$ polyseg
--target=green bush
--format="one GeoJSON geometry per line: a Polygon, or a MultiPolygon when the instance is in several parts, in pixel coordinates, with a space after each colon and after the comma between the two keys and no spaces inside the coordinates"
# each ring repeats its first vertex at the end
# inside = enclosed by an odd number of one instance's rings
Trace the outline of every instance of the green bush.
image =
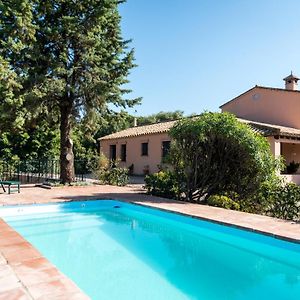
{"type": "Polygon", "coordinates": [[[106,170],[104,169],[99,172],[99,179],[100,183],[105,184],[120,186],[124,186],[128,184],[129,180],[128,175],[128,169],[117,167],[112,167],[106,170]]]}
{"type": "Polygon", "coordinates": [[[300,187],[293,183],[287,183],[278,186],[269,192],[268,201],[266,206],[268,214],[274,217],[279,218],[290,220],[298,221],[300,217],[300,187]]]}
{"type": "Polygon", "coordinates": [[[145,177],[145,189],[146,187],[148,193],[154,195],[162,197],[170,198],[175,199],[180,199],[181,197],[182,190],[179,184],[175,174],[171,171],[164,171],[162,170],[157,173],[152,174],[145,177]]]}
{"type": "Polygon", "coordinates": [[[274,177],[273,180],[269,181],[263,183],[260,188],[250,202],[244,199],[243,203],[247,205],[243,206],[241,204],[241,210],[248,212],[251,205],[255,204],[255,211],[250,211],[251,212],[265,214],[274,217],[284,219],[297,221],[300,220],[300,187],[293,183],[288,183],[282,178],[278,177],[274,177]]]}
{"type": "Polygon", "coordinates": [[[275,173],[276,169],[276,161],[271,153],[269,144],[263,136],[254,132],[249,126],[239,121],[234,115],[227,113],[212,113],[206,112],[197,117],[183,119],[177,122],[170,131],[170,135],[173,140],[173,144],[171,148],[171,156],[175,156],[173,165],[175,170],[180,170],[184,176],[178,177],[184,183],[185,189],[184,193],[187,200],[192,201],[207,201],[210,195],[214,195],[223,194],[229,191],[235,192],[243,198],[253,196],[262,183],[275,173]]]}
{"type": "Polygon", "coordinates": [[[208,205],[219,207],[227,209],[238,210],[240,209],[240,205],[236,202],[234,201],[230,198],[226,196],[222,195],[211,195],[208,199],[207,201],[208,205]]]}
{"type": "Polygon", "coordinates": [[[129,180],[128,173],[129,175],[129,170],[125,168],[122,168],[118,167],[119,161],[111,161],[102,153],[101,152],[96,161],[96,163],[93,167],[93,173],[95,177],[99,180],[101,184],[106,184],[120,186],[124,186],[128,184],[129,180]]]}

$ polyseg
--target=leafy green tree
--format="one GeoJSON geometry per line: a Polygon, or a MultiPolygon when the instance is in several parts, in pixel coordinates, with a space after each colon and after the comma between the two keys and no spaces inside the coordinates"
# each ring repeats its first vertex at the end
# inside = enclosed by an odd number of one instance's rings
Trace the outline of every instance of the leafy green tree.
{"type": "Polygon", "coordinates": [[[0,158],[9,161],[17,159],[30,159],[39,157],[39,158],[57,155],[57,132],[52,121],[47,119],[47,116],[41,115],[37,118],[33,118],[34,114],[24,106],[24,101],[23,97],[19,96],[21,85],[18,80],[16,72],[14,72],[7,60],[0,56],[0,128],[0,158]]]}
{"type": "Polygon", "coordinates": [[[3,97],[7,101],[12,101],[23,104],[32,119],[42,113],[59,119],[60,141],[61,180],[65,184],[74,179],[74,165],[73,142],[71,138],[72,128],[76,120],[89,115],[98,110],[102,111],[110,104],[121,107],[132,106],[138,103],[140,99],[127,99],[123,96],[131,91],[122,86],[127,83],[127,78],[130,69],[134,67],[133,60],[133,50],[128,50],[128,42],[122,39],[120,27],[120,16],[118,12],[118,5],[125,1],[113,0],[95,0],[85,1],[63,0],[9,0],[0,2],[0,58],[5,64],[4,73],[11,78],[13,85],[10,92],[9,87],[0,87],[1,93],[11,93],[3,97]]]}
{"type": "Polygon", "coordinates": [[[13,129],[5,131],[0,130],[0,158],[9,162],[9,161],[18,159],[23,160],[56,158],[59,154],[59,131],[55,127],[51,127],[46,120],[39,120],[38,123],[27,123],[26,121],[22,129],[13,129]]]}
{"type": "Polygon", "coordinates": [[[179,110],[177,110],[173,112],[164,112],[162,111],[158,113],[147,116],[143,116],[137,117],[137,121],[138,125],[144,125],[167,121],[176,120],[180,119],[184,117],[184,112],[179,110]]]}
{"type": "Polygon", "coordinates": [[[96,139],[112,133],[126,129],[133,126],[133,121],[134,117],[127,112],[123,110],[119,112],[110,112],[112,111],[103,112],[99,117],[98,126],[98,130],[96,131],[95,138],[96,139]]]}
{"type": "Polygon", "coordinates": [[[226,113],[211,113],[207,112],[197,117],[184,119],[176,123],[174,127],[171,129],[170,134],[174,141],[173,154],[176,158],[175,165],[175,169],[181,169],[184,174],[185,186],[185,193],[188,200],[193,201],[207,200],[210,195],[223,194],[226,192],[235,192],[242,198],[247,198],[258,190],[261,184],[275,174],[275,162],[270,150],[267,140],[261,135],[256,133],[247,125],[240,122],[233,115],[226,113]]]}

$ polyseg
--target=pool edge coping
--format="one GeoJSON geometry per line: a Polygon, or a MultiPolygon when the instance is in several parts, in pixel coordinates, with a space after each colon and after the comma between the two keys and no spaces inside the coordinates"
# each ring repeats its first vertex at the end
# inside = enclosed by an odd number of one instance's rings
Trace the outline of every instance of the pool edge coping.
{"type": "MultiPolygon", "coordinates": [[[[159,207],[145,204],[139,202],[129,201],[121,199],[117,199],[120,201],[146,207],[149,208],[156,209],[164,212],[168,212],[195,219],[206,221],[225,226],[247,231],[248,232],[252,232],[256,233],[270,237],[277,238],[275,239],[286,241],[297,244],[300,244],[300,237],[299,239],[288,237],[283,235],[275,234],[271,232],[261,230],[236,224],[231,223],[217,220],[201,216],[194,215],[169,209],[159,207]]],[[[114,199],[108,199],[111,200],[116,200],[114,199]]]]}
{"type": "Polygon", "coordinates": [[[90,299],[90,297],[70,278],[42,254],[39,250],[7,223],[4,219],[0,217],[0,236],[2,234],[6,235],[6,239],[9,238],[15,239],[14,243],[2,244],[0,246],[0,266],[6,266],[8,274],[3,277],[9,277],[10,282],[13,282],[13,287],[2,291],[0,291],[0,296],[10,293],[18,291],[22,293],[21,297],[26,297],[26,299],[38,299],[41,297],[50,297],[51,294],[56,297],[65,296],[78,296],[83,299],[90,299]],[[22,265],[23,267],[27,264],[37,260],[43,260],[47,267],[45,268],[31,267],[27,267],[26,272],[19,269],[22,265]],[[35,282],[34,278],[49,270],[57,272],[57,276],[50,276],[48,281],[41,281],[35,282]],[[24,251],[21,253],[25,254],[26,259],[15,259],[16,254],[19,254],[19,251],[24,251]],[[8,250],[12,248],[17,246],[18,250],[8,250]],[[47,292],[38,294],[43,289],[47,292]],[[32,279],[28,279],[31,275],[32,279]],[[43,287],[38,287],[43,285],[43,287]]]}

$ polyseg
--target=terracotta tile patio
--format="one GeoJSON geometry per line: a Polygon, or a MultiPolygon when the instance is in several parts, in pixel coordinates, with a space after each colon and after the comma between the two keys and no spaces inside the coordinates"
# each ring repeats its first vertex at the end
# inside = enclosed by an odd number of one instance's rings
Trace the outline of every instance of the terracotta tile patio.
{"type": "Polygon", "coordinates": [[[48,261],[29,243],[2,220],[0,220],[0,300],[29,299],[89,299],[76,285],[48,261]]]}
{"type": "MultiPolygon", "coordinates": [[[[36,187],[23,187],[20,194],[15,193],[11,195],[0,193],[0,205],[15,205],[37,203],[47,203],[77,200],[100,199],[116,199],[154,207],[217,222],[231,225],[253,231],[261,232],[275,237],[289,240],[300,243],[300,224],[257,215],[194,204],[170,200],[151,196],[144,194],[141,185],[133,185],[125,187],[97,186],[55,188],[47,190],[36,187]]],[[[89,299],[77,286],[46,259],[28,242],[0,218],[0,300],[15,299],[51,299],[65,299],[89,299]]]]}

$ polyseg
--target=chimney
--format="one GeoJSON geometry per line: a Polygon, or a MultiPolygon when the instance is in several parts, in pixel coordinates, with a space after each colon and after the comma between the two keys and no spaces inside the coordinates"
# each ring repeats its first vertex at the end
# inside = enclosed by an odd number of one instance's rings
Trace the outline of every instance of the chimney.
{"type": "Polygon", "coordinates": [[[298,82],[299,78],[297,76],[293,75],[292,71],[291,74],[282,80],[286,81],[285,82],[285,89],[288,90],[298,90],[298,82]]]}
{"type": "Polygon", "coordinates": [[[136,127],[137,125],[137,119],[138,118],[134,117],[133,122],[133,126],[136,127]]]}

